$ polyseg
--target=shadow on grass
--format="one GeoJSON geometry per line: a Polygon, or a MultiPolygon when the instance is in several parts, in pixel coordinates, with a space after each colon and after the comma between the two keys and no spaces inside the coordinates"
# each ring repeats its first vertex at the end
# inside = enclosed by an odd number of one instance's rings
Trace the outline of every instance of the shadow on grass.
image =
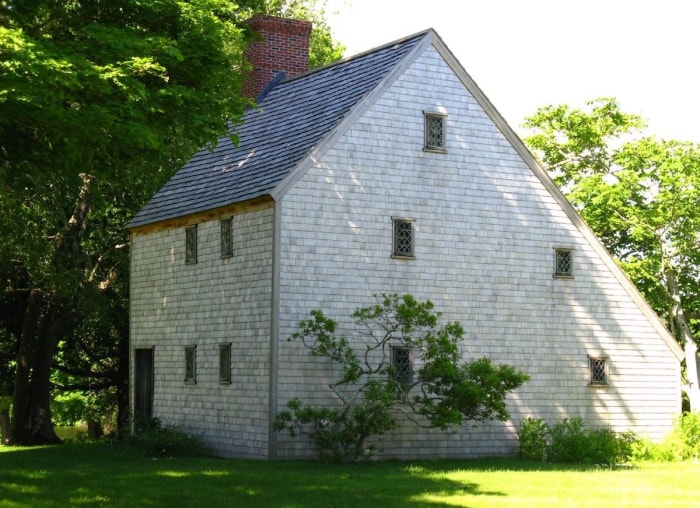
{"type": "Polygon", "coordinates": [[[39,508],[73,506],[207,507],[362,507],[451,506],[439,501],[425,501],[449,496],[504,496],[499,492],[482,492],[478,484],[446,479],[439,474],[453,467],[464,470],[469,462],[438,461],[412,463],[404,462],[375,462],[351,465],[335,465],[309,461],[265,461],[204,458],[183,458],[172,460],[153,460],[113,451],[101,444],[70,444],[53,447],[4,449],[0,454],[0,507],[26,507],[39,508]]]}

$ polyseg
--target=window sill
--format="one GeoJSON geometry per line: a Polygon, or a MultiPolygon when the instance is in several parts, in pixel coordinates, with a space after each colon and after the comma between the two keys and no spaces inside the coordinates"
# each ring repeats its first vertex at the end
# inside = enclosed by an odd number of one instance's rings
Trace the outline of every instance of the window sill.
{"type": "Polygon", "coordinates": [[[446,149],[445,148],[431,147],[424,147],[423,150],[424,152],[435,153],[439,153],[444,154],[448,153],[446,149]]]}
{"type": "Polygon", "coordinates": [[[401,255],[396,254],[392,254],[391,257],[393,259],[413,260],[417,259],[416,258],[415,256],[401,255]]]}
{"type": "Polygon", "coordinates": [[[571,280],[575,278],[574,275],[562,274],[560,274],[554,273],[553,276],[554,279],[567,279],[571,280]]]}

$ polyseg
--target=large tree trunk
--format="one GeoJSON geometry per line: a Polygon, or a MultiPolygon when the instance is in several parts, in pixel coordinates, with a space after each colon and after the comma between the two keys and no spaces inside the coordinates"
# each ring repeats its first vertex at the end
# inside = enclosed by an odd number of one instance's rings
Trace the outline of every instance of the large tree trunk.
{"type": "MultiPolygon", "coordinates": [[[[66,331],[68,323],[74,322],[78,319],[75,314],[76,309],[59,311],[46,295],[40,289],[32,288],[24,315],[16,370],[12,425],[12,443],[27,445],[60,443],[61,441],[55,433],[51,419],[50,404],[50,378],[52,370],[52,363],[58,342],[66,331]]],[[[89,194],[92,177],[86,174],[80,174],[82,181],[76,200],[73,213],[63,229],[53,239],[53,259],[49,259],[46,263],[52,263],[61,256],[71,256],[75,254],[79,233],[83,227],[89,211],[89,194]]]]}
{"type": "Polygon", "coordinates": [[[55,434],[52,423],[49,404],[50,400],[49,388],[50,366],[55,350],[55,344],[46,329],[40,325],[44,308],[44,298],[39,290],[33,289],[30,294],[25,312],[16,369],[12,424],[12,443],[26,445],[59,443],[60,439],[55,434]]]}

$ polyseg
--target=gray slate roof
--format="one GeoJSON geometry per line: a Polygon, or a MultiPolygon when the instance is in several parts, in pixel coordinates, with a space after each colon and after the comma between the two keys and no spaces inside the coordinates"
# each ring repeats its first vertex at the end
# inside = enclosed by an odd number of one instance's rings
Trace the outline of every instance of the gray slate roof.
{"type": "Polygon", "coordinates": [[[281,181],[319,144],[368,93],[372,91],[430,31],[426,31],[357,56],[281,82],[275,86],[256,108],[246,113],[242,124],[234,128],[240,143],[235,147],[229,137],[221,137],[214,151],[204,147],[164,185],[136,215],[127,227],[132,228],[209,210],[270,194],[281,181]]]}

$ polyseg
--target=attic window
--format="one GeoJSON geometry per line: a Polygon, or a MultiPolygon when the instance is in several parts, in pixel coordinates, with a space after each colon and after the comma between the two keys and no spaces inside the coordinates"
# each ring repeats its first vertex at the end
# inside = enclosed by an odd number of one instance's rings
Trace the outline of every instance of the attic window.
{"type": "Polygon", "coordinates": [[[554,277],[568,278],[573,277],[573,250],[568,248],[554,248],[554,277]]]}
{"type": "Polygon", "coordinates": [[[424,112],[425,134],[424,150],[428,151],[445,153],[446,149],[445,123],[446,118],[446,114],[424,112]]]}
{"type": "Polygon", "coordinates": [[[393,252],[392,257],[405,258],[414,258],[414,229],[415,221],[412,219],[392,217],[393,225],[393,252]]]}
{"type": "Polygon", "coordinates": [[[589,357],[589,385],[607,385],[609,381],[608,370],[608,365],[607,358],[599,357],[589,357]]]}
{"type": "Polygon", "coordinates": [[[193,264],[197,263],[197,226],[193,226],[185,228],[185,264],[193,264]]]}

